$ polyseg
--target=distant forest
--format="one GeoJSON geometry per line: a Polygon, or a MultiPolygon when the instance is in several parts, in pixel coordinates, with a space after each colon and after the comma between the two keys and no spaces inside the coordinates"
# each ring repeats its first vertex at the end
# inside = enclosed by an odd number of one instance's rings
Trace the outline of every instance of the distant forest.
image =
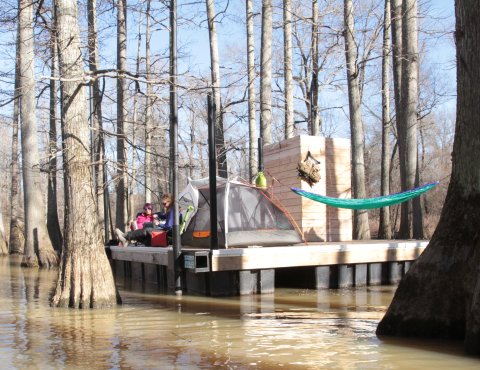
{"type": "MultiPolygon", "coordinates": [[[[79,178],[90,178],[93,194],[91,211],[100,230],[94,233],[104,242],[114,227],[124,228],[143,202],[159,203],[160,196],[172,188],[171,127],[172,87],[175,86],[178,123],[178,177],[181,188],[188,179],[208,176],[207,131],[207,93],[212,95],[216,108],[218,174],[253,181],[257,173],[257,138],[261,136],[265,146],[299,134],[351,138],[352,148],[352,197],[363,198],[398,192],[440,179],[438,188],[414,202],[375,211],[354,213],[354,239],[377,238],[429,238],[438,221],[449,181],[455,117],[455,66],[453,1],[381,0],[361,0],[165,1],[56,1],[5,0],[0,7],[0,45],[1,161],[2,170],[0,208],[3,253],[24,253],[26,244],[44,242],[59,253],[64,242],[67,224],[80,213],[72,196],[73,172],[83,167],[79,178]],[[172,8],[176,9],[176,43],[172,44],[172,8]],[[74,154],[73,146],[79,143],[85,152],[74,154]],[[177,59],[172,70],[172,51],[177,59]]],[[[36,248],[40,264],[55,264],[49,253],[43,255],[36,248]]]]}

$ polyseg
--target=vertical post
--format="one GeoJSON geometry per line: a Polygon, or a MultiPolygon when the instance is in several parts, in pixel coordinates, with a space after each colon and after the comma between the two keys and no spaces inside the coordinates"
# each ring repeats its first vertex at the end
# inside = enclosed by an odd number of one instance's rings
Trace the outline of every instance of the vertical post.
{"type": "Polygon", "coordinates": [[[217,215],[217,200],[216,177],[216,162],[215,133],[216,111],[215,103],[212,100],[212,95],[208,94],[207,98],[208,116],[208,144],[209,166],[209,179],[210,201],[210,249],[213,250],[219,249],[218,244],[217,215]]]}
{"type": "Polygon", "coordinates": [[[264,171],[263,158],[263,144],[262,139],[260,136],[258,139],[258,170],[259,172],[263,172],[264,171]]]}
{"type": "Polygon", "coordinates": [[[174,222],[172,231],[173,235],[173,252],[174,262],[175,284],[175,292],[178,296],[182,294],[181,274],[181,267],[179,263],[181,252],[181,245],[179,229],[178,183],[178,115],[177,92],[177,39],[176,0],[171,0],[170,3],[170,150],[171,154],[170,157],[172,173],[172,189],[174,200],[173,208],[174,222]]]}
{"type": "Polygon", "coordinates": [[[264,171],[263,156],[263,146],[262,137],[258,137],[258,169],[257,176],[255,181],[255,185],[260,188],[266,188],[267,186],[267,181],[265,176],[263,172],[264,171]]]}

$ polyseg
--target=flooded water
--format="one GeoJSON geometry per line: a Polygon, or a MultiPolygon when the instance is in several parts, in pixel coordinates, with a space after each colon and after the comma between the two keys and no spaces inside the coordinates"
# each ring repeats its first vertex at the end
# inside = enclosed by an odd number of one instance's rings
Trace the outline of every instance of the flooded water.
{"type": "Polygon", "coordinates": [[[0,260],[0,369],[278,369],[480,369],[480,359],[465,357],[459,344],[397,340],[381,341],[375,335],[376,325],[383,315],[393,295],[394,287],[372,287],[326,291],[279,289],[272,295],[224,298],[213,298],[163,295],[156,292],[155,287],[133,286],[128,282],[118,282],[124,304],[109,310],[91,310],[51,309],[47,302],[56,278],[56,272],[19,268],[18,259],[5,257],[0,260]]]}

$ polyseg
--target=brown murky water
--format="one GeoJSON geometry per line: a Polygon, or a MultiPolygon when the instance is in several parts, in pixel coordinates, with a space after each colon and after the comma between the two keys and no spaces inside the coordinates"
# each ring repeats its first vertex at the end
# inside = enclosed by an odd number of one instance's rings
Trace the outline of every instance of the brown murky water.
{"type": "Polygon", "coordinates": [[[155,287],[133,286],[119,281],[120,291],[125,304],[110,310],[90,310],[50,309],[48,299],[56,278],[56,271],[21,269],[16,258],[0,258],[0,369],[209,369],[213,368],[244,369],[480,369],[480,359],[465,357],[459,345],[448,343],[392,340],[382,341],[375,336],[375,328],[392,298],[394,287],[371,287],[352,290],[314,291],[279,289],[272,295],[227,298],[177,297],[156,293],[155,287]]]}

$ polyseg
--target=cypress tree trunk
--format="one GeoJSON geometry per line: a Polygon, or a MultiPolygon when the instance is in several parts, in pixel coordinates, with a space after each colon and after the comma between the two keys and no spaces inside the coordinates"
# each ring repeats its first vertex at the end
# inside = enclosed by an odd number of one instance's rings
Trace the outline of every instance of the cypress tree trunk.
{"type": "Polygon", "coordinates": [[[37,129],[35,115],[35,91],[34,68],[34,37],[32,19],[33,21],[33,3],[28,0],[20,0],[19,5],[19,40],[20,70],[19,90],[21,97],[21,143],[23,158],[22,164],[25,214],[25,244],[24,257],[22,261],[22,266],[29,267],[35,267],[39,265],[47,268],[58,265],[58,258],[53,248],[47,232],[45,206],[42,191],[42,180],[40,171],[39,154],[37,139],[37,129]]]}
{"type": "Polygon", "coordinates": [[[318,46],[318,5],[317,0],[312,0],[312,19],[311,42],[312,68],[312,76],[310,90],[310,104],[311,108],[310,121],[310,134],[314,136],[319,135],[320,131],[320,118],[318,114],[318,97],[319,93],[318,80],[319,67],[318,62],[319,57],[318,46]]]}
{"type": "Polygon", "coordinates": [[[217,165],[218,175],[222,177],[228,177],[228,172],[226,150],[225,146],[223,120],[223,112],[221,104],[220,77],[220,72],[216,24],[216,14],[213,0],[206,0],[206,6],[208,23],[210,47],[211,67],[212,92],[214,104],[216,108],[215,139],[215,145],[217,153],[217,165]]]}
{"type": "Polygon", "coordinates": [[[153,149],[152,144],[152,133],[154,129],[152,119],[152,106],[153,102],[152,85],[150,82],[151,76],[150,53],[150,44],[151,38],[150,31],[150,0],[146,0],[146,22],[145,45],[145,64],[147,84],[146,89],[145,114],[145,165],[144,169],[145,175],[145,201],[150,203],[152,200],[152,155],[151,153],[153,149]]]}
{"type": "Polygon", "coordinates": [[[11,175],[10,204],[9,247],[9,254],[23,254],[24,250],[24,228],[21,219],[21,208],[22,200],[19,195],[20,189],[20,176],[19,163],[18,140],[20,95],[19,91],[20,67],[20,59],[19,55],[20,49],[19,41],[20,33],[20,21],[17,25],[16,57],[14,95],[14,107],[12,125],[12,140],[11,175]]]}
{"type": "MultiPolygon", "coordinates": [[[[402,0],[391,0],[391,19],[392,45],[393,67],[394,99],[395,106],[398,152],[399,158],[400,180],[401,190],[406,190],[405,159],[405,135],[402,116],[403,114],[403,108],[401,95],[402,87],[402,12],[402,0]]],[[[400,223],[404,224],[408,222],[408,203],[405,202],[401,204],[401,219],[400,223]]]]}
{"type": "MultiPolygon", "coordinates": [[[[8,248],[7,239],[5,233],[3,221],[3,215],[1,211],[0,212],[0,255],[8,255],[8,248]]],[[[1,208],[1,201],[0,203],[0,210],[1,208]]]]}
{"type": "Polygon", "coordinates": [[[284,74],[285,96],[285,140],[294,136],[294,114],[293,85],[292,58],[292,23],[291,4],[291,0],[284,0],[284,7],[283,11],[284,17],[284,74]]]}
{"type": "MultiPolygon", "coordinates": [[[[135,218],[135,208],[133,196],[133,190],[135,186],[135,182],[137,181],[137,154],[136,145],[138,125],[138,104],[140,87],[138,82],[136,82],[135,92],[133,96],[132,121],[131,142],[133,143],[133,147],[131,151],[131,162],[132,166],[131,171],[131,175],[128,181],[129,196],[128,197],[128,218],[129,222],[135,218]]],[[[136,69],[136,76],[140,75],[140,67],[142,56],[141,57],[142,33],[142,16],[143,12],[140,12],[138,26],[136,69]]]]}
{"type": "Polygon", "coordinates": [[[263,145],[267,145],[272,143],[271,121],[272,121],[272,37],[272,0],[262,0],[262,23],[261,46],[260,97],[260,135],[263,140],[263,145]]]}
{"type": "MultiPolygon", "coordinates": [[[[382,60],[382,146],[381,169],[381,195],[386,195],[390,194],[390,184],[389,180],[390,166],[390,145],[389,141],[390,123],[390,95],[389,72],[390,62],[389,64],[390,46],[390,0],[385,0],[384,11],[384,26],[383,37],[382,60]]],[[[380,208],[380,219],[378,235],[379,239],[391,239],[390,211],[389,207],[380,208]]]]}
{"type": "Polygon", "coordinates": [[[80,35],[77,18],[77,5],[75,0],[56,0],[56,13],[60,59],[60,75],[62,79],[62,108],[63,120],[62,135],[64,144],[65,227],[64,236],[64,244],[58,281],[51,302],[52,306],[79,308],[99,308],[114,305],[117,301],[116,290],[110,265],[106,255],[98,222],[96,199],[92,177],[92,167],[90,151],[90,133],[87,116],[86,92],[83,83],[84,76],[81,51],[80,35]]]}
{"type": "MultiPolygon", "coordinates": [[[[351,0],[344,0],[344,27],[345,49],[347,73],[350,119],[351,141],[352,155],[351,153],[352,175],[352,192],[353,198],[366,198],[365,179],[364,150],[364,131],[361,113],[360,94],[358,76],[359,78],[356,62],[357,56],[354,38],[353,5],[351,0]]],[[[370,233],[368,221],[368,213],[364,210],[359,211],[354,211],[353,222],[353,240],[370,239],[370,233]]]]}
{"type": "MultiPolygon", "coordinates": [[[[404,190],[415,188],[415,179],[417,168],[417,126],[418,84],[418,42],[417,19],[417,0],[403,0],[402,7],[402,49],[401,100],[402,110],[401,121],[403,138],[405,186],[404,190]]],[[[412,234],[412,201],[407,201],[402,207],[402,214],[399,235],[403,238],[411,238],[412,234]]]]}
{"type": "Polygon", "coordinates": [[[480,4],[475,0],[457,0],[456,6],[457,88],[457,113],[455,135],[452,159],[452,170],[451,179],[440,221],[428,246],[412,266],[400,283],[389,309],[377,328],[377,335],[386,335],[463,340],[468,353],[480,355],[480,250],[480,242],[478,230],[480,223],[480,174],[476,160],[480,155],[480,92],[480,71],[479,67],[480,29],[478,21],[480,17],[480,4]]]}
{"type": "Polygon", "coordinates": [[[253,0],[246,0],[247,48],[248,81],[248,110],[249,132],[249,172],[250,180],[253,182],[257,174],[257,140],[256,117],[255,98],[256,100],[255,85],[255,78],[256,74],[255,67],[254,38],[254,23],[253,0]]]}
{"type": "Polygon", "coordinates": [[[117,82],[117,177],[116,200],[116,219],[115,226],[123,231],[127,225],[127,198],[126,175],[125,140],[125,118],[127,114],[126,101],[126,96],[127,88],[124,73],[127,68],[126,51],[127,47],[126,22],[126,0],[117,0],[117,67],[118,71],[117,82]]]}
{"type": "MultiPolygon", "coordinates": [[[[99,80],[95,77],[91,82],[91,88],[90,93],[94,96],[90,96],[90,99],[93,99],[91,106],[92,107],[91,116],[93,132],[93,140],[92,145],[94,164],[94,183],[96,191],[98,215],[99,215],[99,226],[102,231],[102,235],[105,235],[106,224],[105,219],[106,215],[104,201],[106,184],[104,184],[104,173],[105,169],[104,152],[104,137],[103,128],[102,105],[102,100],[99,80]]],[[[93,74],[98,70],[99,63],[98,48],[98,38],[96,18],[96,0],[88,0],[87,4],[88,18],[88,38],[89,68],[93,74]]]]}
{"type": "Polygon", "coordinates": [[[56,65],[57,46],[56,39],[56,31],[52,23],[50,47],[51,57],[51,70],[50,91],[50,99],[49,136],[49,155],[48,178],[47,211],[47,229],[54,248],[58,255],[62,252],[63,239],[60,227],[58,215],[57,190],[57,141],[57,128],[56,124],[57,112],[57,100],[56,65]]]}

